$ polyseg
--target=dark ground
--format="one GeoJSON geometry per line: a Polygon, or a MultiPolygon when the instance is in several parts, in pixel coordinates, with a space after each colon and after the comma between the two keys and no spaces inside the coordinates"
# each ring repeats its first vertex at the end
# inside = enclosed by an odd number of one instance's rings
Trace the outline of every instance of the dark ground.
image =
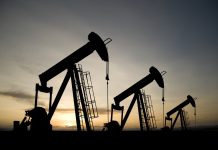
{"type": "Polygon", "coordinates": [[[0,146],[7,146],[3,149],[13,148],[14,149],[45,149],[43,148],[56,149],[60,147],[62,149],[83,149],[87,148],[92,149],[134,149],[132,150],[139,149],[161,148],[166,149],[187,149],[191,148],[202,149],[218,149],[218,130],[197,130],[193,131],[170,131],[172,132],[156,131],[143,132],[137,131],[123,131],[119,133],[112,133],[105,131],[86,132],[68,131],[54,131],[50,133],[38,133],[33,134],[29,132],[24,133],[20,133],[12,131],[0,131],[0,146]]]}

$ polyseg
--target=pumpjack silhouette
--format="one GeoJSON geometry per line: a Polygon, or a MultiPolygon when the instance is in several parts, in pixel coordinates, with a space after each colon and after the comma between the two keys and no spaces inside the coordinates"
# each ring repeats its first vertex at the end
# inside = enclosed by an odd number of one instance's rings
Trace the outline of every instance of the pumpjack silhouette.
{"type": "Polygon", "coordinates": [[[152,66],[149,70],[150,74],[146,76],[142,79],[124,91],[115,97],[114,96],[114,100],[115,104],[112,104],[111,107],[111,121],[107,123],[105,123],[105,127],[104,130],[115,132],[122,131],[130,114],[133,107],[136,101],[137,101],[138,111],[139,116],[140,126],[141,131],[143,131],[145,125],[148,131],[149,130],[148,119],[145,109],[144,104],[144,100],[140,89],[146,86],[155,80],[157,83],[159,87],[164,88],[164,82],[161,74],[156,68],[152,66]],[[124,117],[123,119],[123,116],[124,106],[120,106],[120,102],[121,102],[132,94],[134,94],[134,96],[132,100],[124,117]],[[113,120],[113,110],[116,110],[121,111],[121,123],[119,126],[119,123],[117,121],[113,120]]]}
{"type": "Polygon", "coordinates": [[[195,100],[189,95],[188,95],[186,100],[168,112],[166,113],[165,122],[165,127],[161,130],[165,130],[165,131],[169,130],[173,130],[178,119],[180,116],[181,129],[183,130],[187,130],[187,126],[186,117],[183,109],[186,105],[191,104],[193,108],[194,107],[195,108],[196,107],[195,100]],[[177,114],[174,120],[173,122],[173,119],[170,117],[175,113],[177,112],[177,114]],[[166,121],[170,121],[171,123],[170,127],[166,126],[166,121]]]}
{"type": "MultiPolygon", "coordinates": [[[[82,80],[78,68],[75,64],[88,56],[96,50],[101,59],[109,64],[109,58],[108,53],[106,45],[113,40],[109,38],[103,41],[97,33],[91,32],[88,36],[89,42],[65,58],[50,68],[46,71],[39,75],[41,85],[37,83],[36,85],[35,106],[33,109],[27,111],[23,120],[19,126],[19,130],[26,130],[28,125],[30,127],[30,131],[37,132],[43,132],[52,130],[52,126],[50,123],[52,117],[55,111],[69,80],[71,79],[73,96],[76,118],[77,126],[77,130],[81,132],[81,112],[84,118],[87,131],[91,131],[90,117],[89,115],[90,113],[87,104],[85,100],[84,90],[81,84],[82,80]],[[52,104],[52,95],[53,87],[47,87],[47,82],[59,74],[65,70],[68,70],[62,84],[52,104]],[[50,94],[48,115],[44,107],[37,107],[38,95],[38,91],[50,94]]],[[[109,76],[107,71],[106,78],[109,81],[109,76]]]]}
{"type": "MultiPolygon", "coordinates": [[[[97,112],[97,108],[95,109],[92,107],[96,100],[87,100],[87,95],[86,88],[93,88],[89,85],[86,87],[84,81],[83,76],[83,72],[80,65],[76,64],[91,54],[96,50],[101,59],[107,63],[106,68],[106,76],[107,84],[108,86],[109,74],[109,58],[107,49],[106,45],[113,40],[109,38],[103,41],[97,33],[91,32],[88,36],[89,42],[53,66],[44,72],[39,75],[40,83],[36,83],[35,96],[35,103],[34,108],[29,110],[25,111],[25,117],[18,126],[16,121],[16,130],[27,131],[27,127],[30,126],[30,131],[35,132],[43,132],[52,131],[52,126],[50,123],[53,115],[56,109],[64,91],[70,79],[71,80],[73,97],[75,112],[76,119],[77,131],[80,131],[84,129],[83,121],[85,123],[85,127],[87,131],[93,131],[92,119],[99,116],[94,114],[97,112]],[[53,102],[52,103],[52,99],[53,87],[48,87],[47,82],[65,70],[67,70],[66,75],[53,102]],[[45,108],[38,106],[38,92],[49,93],[50,96],[49,101],[48,114],[45,108]]],[[[111,131],[116,132],[122,131],[136,101],[137,103],[140,126],[141,132],[145,129],[150,130],[148,119],[149,121],[148,115],[145,109],[145,98],[143,98],[142,88],[150,84],[155,80],[159,87],[164,88],[164,81],[162,75],[166,72],[159,72],[153,65],[149,70],[150,74],[149,74],[143,78],[115,97],[114,98],[114,104],[111,105],[111,118],[110,122],[104,124],[103,130],[111,131]],[[120,103],[132,94],[134,95],[124,117],[123,118],[124,106],[120,106],[120,103]],[[119,125],[118,121],[113,120],[113,114],[114,110],[121,111],[121,122],[119,125]]],[[[188,104],[191,103],[194,108],[195,106],[195,102],[192,97],[188,95],[186,100],[182,103],[167,113],[167,117],[165,117],[165,126],[166,124],[166,120],[171,120],[171,126],[170,128],[172,131],[179,116],[180,116],[182,128],[186,128],[186,124],[184,118],[184,113],[182,109],[184,107],[188,104]],[[172,119],[170,116],[176,112],[178,112],[176,118],[172,124],[172,119]]],[[[164,102],[164,91],[162,101],[164,102]]]]}

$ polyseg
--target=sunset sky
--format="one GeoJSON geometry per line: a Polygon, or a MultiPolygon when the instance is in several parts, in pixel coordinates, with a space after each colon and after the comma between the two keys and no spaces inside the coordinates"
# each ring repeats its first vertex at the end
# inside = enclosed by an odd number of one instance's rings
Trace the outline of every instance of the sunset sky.
{"type": "MultiPolygon", "coordinates": [[[[218,125],[218,79],[218,71],[217,67],[218,63],[218,2],[215,0],[188,0],[184,1],[174,0],[114,0],[106,1],[96,0],[92,1],[84,0],[16,0],[12,1],[4,0],[0,0],[0,7],[0,119],[0,130],[12,129],[14,120],[22,121],[26,109],[33,108],[34,104],[35,90],[35,84],[39,82],[39,75],[81,47],[88,42],[88,34],[95,31],[102,39],[111,38],[112,42],[107,45],[109,55],[110,67],[109,94],[109,104],[114,103],[113,98],[141,79],[149,74],[149,68],[154,65],[158,70],[168,72],[164,75],[165,91],[165,113],[184,101],[190,94],[193,98],[197,98],[196,103],[197,108],[196,121],[196,126],[211,126],[218,125]]],[[[83,65],[83,71],[90,71],[95,94],[96,102],[99,109],[99,118],[94,120],[94,125],[101,128],[107,121],[107,115],[106,111],[107,105],[106,84],[105,75],[106,65],[95,51],[90,55],[78,63],[83,65]]],[[[76,125],[71,85],[69,83],[53,117],[51,122],[55,129],[68,129],[76,125]]],[[[163,120],[162,89],[154,82],[143,88],[147,94],[151,96],[158,129],[163,127],[163,120]]],[[[137,109],[136,104],[125,126],[125,129],[139,128],[137,109]]],[[[64,78],[66,71],[60,74],[48,82],[48,86],[53,86],[55,96],[64,78]]],[[[189,118],[190,126],[195,126],[194,108],[189,105],[184,108],[188,112],[189,118]]],[[[48,95],[40,93],[39,105],[48,108],[48,95]]],[[[130,103],[132,95],[120,103],[122,104],[126,111],[130,103]]]]}

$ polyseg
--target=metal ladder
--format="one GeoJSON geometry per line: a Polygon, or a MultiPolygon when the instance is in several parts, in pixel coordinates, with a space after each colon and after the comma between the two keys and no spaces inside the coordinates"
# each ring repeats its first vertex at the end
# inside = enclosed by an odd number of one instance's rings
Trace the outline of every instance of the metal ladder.
{"type": "Polygon", "coordinates": [[[146,95],[144,91],[145,90],[141,90],[142,98],[142,104],[140,105],[144,105],[145,113],[144,115],[143,111],[142,106],[140,106],[142,113],[141,113],[142,115],[142,119],[143,117],[142,122],[143,128],[146,128],[146,122],[145,122],[146,120],[144,119],[147,119],[148,125],[150,130],[157,128],[155,117],[152,103],[151,97],[150,95],[146,95]]]}
{"type": "Polygon", "coordinates": [[[139,94],[138,97],[137,101],[138,105],[138,108],[139,118],[141,131],[143,131],[147,129],[148,132],[149,130],[148,117],[147,108],[145,107],[146,105],[145,106],[146,101],[144,99],[143,94],[141,89],[138,94],[139,94]]]}
{"type": "MultiPolygon", "coordinates": [[[[98,117],[98,113],[95,99],[93,87],[92,85],[90,72],[86,71],[87,72],[83,72],[82,65],[80,64],[77,65],[77,70],[79,74],[80,82],[80,86],[82,87],[82,91],[84,99],[86,111],[87,111],[88,119],[91,129],[92,130],[94,130],[93,119],[98,117]]],[[[77,87],[76,89],[78,104],[79,116],[81,119],[80,118],[81,128],[83,130],[85,130],[84,125],[84,116],[81,105],[81,100],[79,95],[78,86],[75,87],[77,87]]]]}
{"type": "Polygon", "coordinates": [[[145,95],[146,97],[148,110],[150,115],[149,114],[150,122],[150,128],[152,129],[156,129],[157,128],[156,121],[154,113],[154,111],[152,103],[151,95],[145,95]]]}
{"type": "Polygon", "coordinates": [[[189,119],[188,113],[189,112],[185,111],[184,107],[181,111],[180,117],[181,121],[181,124],[182,130],[187,130],[188,125],[190,124],[189,119]]]}

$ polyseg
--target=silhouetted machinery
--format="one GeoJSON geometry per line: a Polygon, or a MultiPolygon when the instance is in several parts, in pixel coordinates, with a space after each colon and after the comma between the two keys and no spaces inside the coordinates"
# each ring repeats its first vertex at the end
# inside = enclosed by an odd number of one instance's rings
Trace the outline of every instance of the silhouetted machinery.
{"type": "Polygon", "coordinates": [[[148,120],[146,112],[144,107],[144,103],[141,91],[140,89],[141,89],[149,84],[154,80],[156,81],[159,86],[159,87],[164,88],[164,82],[161,74],[156,68],[152,66],[149,70],[150,74],[145,77],[127,89],[115,97],[114,98],[115,104],[112,104],[111,109],[111,121],[107,123],[105,123],[105,127],[104,130],[113,131],[122,131],[123,127],[124,127],[126,122],[133,107],[135,102],[137,101],[138,109],[140,124],[140,129],[143,130],[143,123],[145,123],[148,131],[149,129],[148,120]],[[124,106],[120,106],[120,102],[121,102],[126,98],[133,94],[134,94],[133,98],[125,115],[123,119],[123,116],[124,106]],[[117,121],[113,120],[113,110],[116,110],[121,111],[121,125],[119,125],[119,123],[117,121]]]}
{"type": "Polygon", "coordinates": [[[174,108],[168,112],[167,111],[167,116],[165,118],[165,125],[164,129],[167,130],[173,130],[174,127],[179,116],[180,116],[181,126],[182,130],[187,130],[187,128],[185,116],[183,109],[186,105],[190,104],[194,107],[196,107],[196,105],[194,100],[189,94],[187,97],[187,100],[186,100],[174,108]],[[171,123],[171,127],[170,128],[166,126],[166,122],[168,119],[171,123]],[[172,121],[171,115],[173,115],[175,113],[177,112],[177,114],[173,122],[172,121]]]}
{"type": "MultiPolygon", "coordinates": [[[[113,40],[109,38],[103,41],[100,36],[93,32],[88,35],[89,42],[55,65],[46,71],[39,75],[41,85],[37,84],[36,85],[35,108],[31,109],[33,110],[26,111],[26,115],[24,119],[21,124],[23,126],[31,125],[30,129],[33,131],[40,131],[51,130],[50,121],[54,113],[64,91],[66,87],[69,80],[71,79],[72,85],[72,89],[74,102],[75,114],[76,116],[77,130],[81,132],[81,112],[84,118],[87,131],[91,131],[91,127],[89,117],[87,113],[87,105],[84,99],[84,90],[81,84],[81,80],[76,63],[77,63],[89,55],[96,50],[99,55],[103,61],[109,62],[108,52],[107,51],[106,45],[113,40]],[[58,92],[52,104],[52,95],[53,87],[47,87],[47,82],[65,70],[67,70],[66,75],[58,92]],[[45,110],[45,109],[41,107],[37,107],[38,91],[44,92],[46,93],[50,93],[49,108],[48,115],[45,110]]],[[[107,71],[106,79],[109,80],[108,73],[107,71]]]]}

